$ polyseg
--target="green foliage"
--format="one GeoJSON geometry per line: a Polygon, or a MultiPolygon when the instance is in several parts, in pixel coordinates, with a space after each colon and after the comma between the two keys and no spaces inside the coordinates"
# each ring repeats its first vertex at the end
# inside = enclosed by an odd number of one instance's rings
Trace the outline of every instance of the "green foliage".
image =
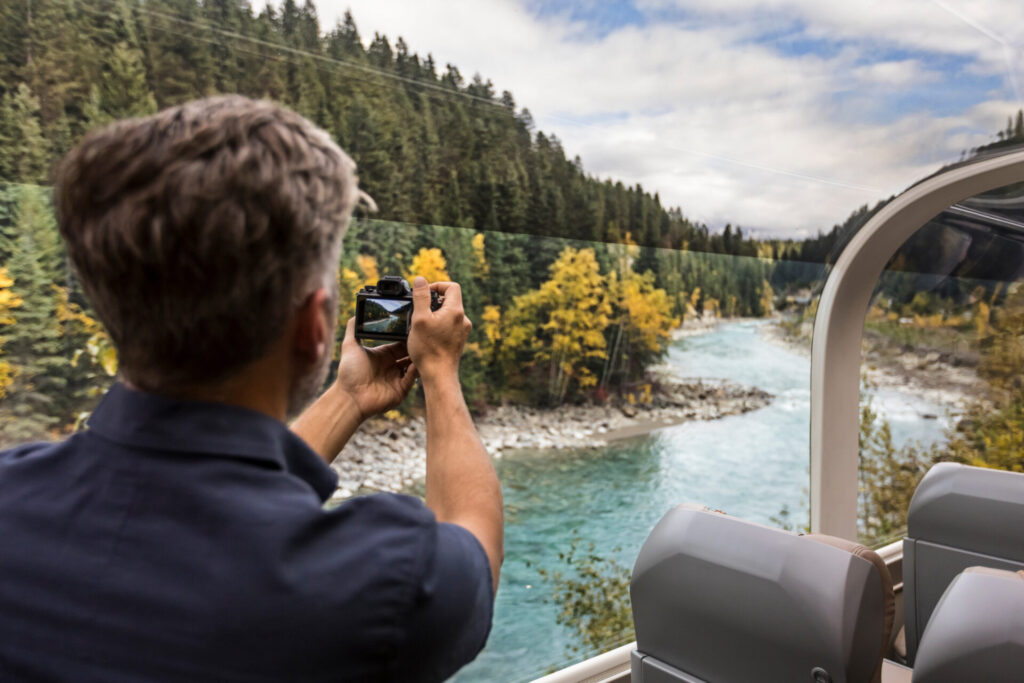
{"type": "Polygon", "coordinates": [[[40,261],[41,254],[33,233],[27,230],[19,235],[12,255],[6,265],[8,275],[13,282],[11,290],[21,304],[9,313],[14,322],[5,329],[3,349],[5,359],[13,368],[13,381],[7,392],[8,396],[0,407],[0,442],[13,443],[46,437],[60,422],[59,399],[66,385],[62,372],[69,361],[63,354],[51,278],[46,275],[40,261]]]}
{"type": "MultiPolygon", "coordinates": [[[[975,301],[974,320],[978,337],[975,343],[981,354],[980,373],[987,381],[990,390],[988,395],[972,396],[955,429],[949,431],[947,444],[925,450],[913,443],[897,449],[893,444],[889,425],[878,418],[869,401],[861,409],[860,446],[860,529],[864,541],[876,543],[894,538],[905,529],[906,515],[913,492],[922,476],[935,462],[952,461],[977,466],[1024,472],[1024,385],[1019,371],[1024,358],[1024,286],[1010,285],[1002,304],[991,309],[984,301],[975,301]]],[[[936,310],[941,304],[932,296],[915,296],[910,303],[911,311],[920,316],[936,310]]],[[[892,332],[886,324],[875,323],[874,328],[883,332],[892,332]]],[[[914,340],[928,339],[934,343],[934,333],[922,338],[920,330],[914,340]]],[[[901,326],[905,329],[916,329],[920,326],[901,326]]],[[[957,331],[959,339],[965,332],[957,331]]]]}
{"type": "Polygon", "coordinates": [[[552,584],[553,599],[561,608],[557,618],[558,623],[573,630],[579,641],[567,648],[572,654],[604,651],[635,639],[629,591],[631,570],[615,560],[596,554],[594,543],[584,544],[579,535],[575,535],[568,550],[558,556],[566,567],[565,571],[539,569],[540,575],[552,584]]]}
{"type": "Polygon", "coordinates": [[[155,99],[147,84],[142,52],[126,42],[120,42],[112,48],[100,87],[100,100],[103,113],[113,120],[128,117],[143,116],[157,112],[157,108],[155,99]]]}
{"type": "Polygon", "coordinates": [[[1024,361],[1024,287],[1017,283],[1011,286],[1002,306],[993,309],[989,324],[980,328],[982,353],[980,371],[994,389],[993,394],[988,400],[982,398],[971,404],[950,439],[947,457],[968,464],[1024,472],[1024,382],[1021,375],[1021,368],[1024,361]]]}
{"type": "MultiPolygon", "coordinates": [[[[2,179],[40,183],[55,153],[64,151],[83,131],[105,122],[217,92],[234,92],[283,101],[330,131],[359,164],[362,185],[376,198],[383,219],[617,242],[629,232],[639,245],[754,256],[758,246],[731,225],[720,235],[687,220],[678,209],[665,209],[656,193],[586,176],[578,159],[568,160],[557,137],[535,131],[528,110],[517,110],[511,93],[495,94],[492,84],[478,76],[467,82],[453,65],[440,75],[431,57],[421,58],[402,41],[377,34],[365,49],[351,14],[323,35],[312,3],[285,2],[278,11],[270,5],[257,15],[243,0],[33,0],[31,14],[6,6],[4,16],[23,32],[0,46],[0,69],[12,76],[0,88],[18,96],[16,121],[4,127],[18,130],[28,157],[6,144],[0,151],[0,163],[26,163],[25,169],[4,170],[2,179]],[[48,144],[42,144],[26,119],[35,119],[48,144]]],[[[539,266],[544,272],[555,254],[539,266]]]]}
{"type": "Polygon", "coordinates": [[[938,457],[937,453],[925,450],[912,443],[899,448],[894,445],[888,421],[880,420],[869,400],[861,406],[859,441],[859,532],[861,542],[875,547],[897,539],[905,532],[907,511],[914,491],[923,476],[938,457]]]}
{"type": "MultiPolygon", "coordinates": [[[[466,310],[477,324],[463,368],[463,385],[476,406],[511,398],[535,403],[585,399],[646,381],[646,369],[664,354],[674,322],[707,310],[726,315],[765,315],[772,308],[773,292],[787,287],[761,244],[731,225],[719,234],[690,220],[643,188],[587,175],[579,158],[568,159],[558,137],[535,129],[531,114],[481,76],[466,79],[453,64],[440,70],[431,56],[420,57],[402,40],[377,33],[365,47],[351,13],[324,34],[312,2],[288,0],[256,11],[244,0],[35,0],[0,7],[0,265],[14,282],[12,291],[30,293],[14,325],[5,325],[5,353],[17,378],[9,391],[35,391],[42,430],[67,427],[107,379],[110,355],[64,262],[46,192],[20,190],[21,184],[45,184],[54,161],[92,127],[221,91],[271,98],[294,108],[325,128],[358,163],[361,183],[381,208],[373,220],[357,219],[349,233],[341,265],[342,287],[362,285],[368,275],[358,259],[371,256],[378,274],[401,274],[425,266],[436,249],[446,264],[440,271],[464,284],[466,310]],[[561,261],[567,247],[575,251],[574,265],[561,261]]],[[[768,255],[806,257],[798,243],[785,244],[768,255]]]]}
{"type": "Polygon", "coordinates": [[[21,83],[14,90],[7,93],[0,104],[0,178],[0,182],[27,183],[42,183],[47,181],[51,149],[43,135],[40,119],[40,104],[27,84],[21,83]]]}

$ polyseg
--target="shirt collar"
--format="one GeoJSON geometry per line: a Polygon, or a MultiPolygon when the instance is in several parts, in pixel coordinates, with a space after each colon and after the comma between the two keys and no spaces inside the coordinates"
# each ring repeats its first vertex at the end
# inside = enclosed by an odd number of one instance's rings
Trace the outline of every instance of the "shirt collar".
{"type": "Polygon", "coordinates": [[[281,422],[261,413],[237,406],[212,402],[178,400],[133,390],[120,383],[115,383],[89,418],[88,425],[91,431],[107,439],[123,445],[142,449],[203,454],[272,463],[309,484],[324,501],[330,496],[336,486],[336,476],[323,460],[281,422]]]}

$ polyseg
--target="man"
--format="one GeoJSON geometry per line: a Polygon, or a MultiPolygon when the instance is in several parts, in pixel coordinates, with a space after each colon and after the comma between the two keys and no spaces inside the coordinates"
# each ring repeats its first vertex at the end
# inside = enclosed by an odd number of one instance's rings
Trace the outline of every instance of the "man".
{"type": "Polygon", "coordinates": [[[0,681],[438,681],[473,658],[487,640],[502,554],[502,507],[497,477],[471,422],[458,382],[459,359],[470,328],[458,284],[416,282],[409,342],[367,351],[354,340],[352,320],[346,329],[337,381],[287,429],[283,421],[299,412],[322,385],[331,356],[337,293],[336,271],[342,237],[359,196],[353,164],[326,134],[299,116],[267,102],[223,96],[185,104],[148,118],[125,121],[88,135],[59,166],[55,194],[62,235],[84,290],[118,348],[122,376],[90,417],[89,428],[61,443],[26,445],[0,454],[0,681]],[[413,498],[387,494],[357,498],[328,511],[321,508],[336,486],[330,463],[365,418],[399,404],[419,376],[423,384],[427,424],[426,506],[413,498]],[[430,311],[430,286],[444,294],[443,307],[430,311]]]}

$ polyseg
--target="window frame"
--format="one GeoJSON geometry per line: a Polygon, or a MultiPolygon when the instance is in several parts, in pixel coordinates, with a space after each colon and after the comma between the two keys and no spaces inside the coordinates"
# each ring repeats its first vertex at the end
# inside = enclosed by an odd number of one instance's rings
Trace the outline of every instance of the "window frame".
{"type": "Polygon", "coordinates": [[[949,207],[973,196],[1024,180],[1024,150],[1016,149],[996,156],[977,159],[953,167],[915,185],[889,203],[864,226],[841,252],[825,283],[813,325],[811,357],[810,474],[810,521],[812,531],[857,540],[861,343],[865,321],[872,294],[885,266],[907,239],[930,220],[949,207]]]}

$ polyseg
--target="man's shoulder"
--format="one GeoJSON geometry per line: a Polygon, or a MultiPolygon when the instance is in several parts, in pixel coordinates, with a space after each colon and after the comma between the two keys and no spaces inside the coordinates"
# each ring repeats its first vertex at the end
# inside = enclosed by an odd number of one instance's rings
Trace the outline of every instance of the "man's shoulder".
{"type": "Polygon", "coordinates": [[[6,470],[9,474],[15,471],[24,472],[26,477],[38,474],[49,476],[53,472],[53,468],[66,460],[75,451],[76,434],[62,441],[44,442],[45,441],[28,442],[17,445],[6,447],[0,451],[0,469],[6,470]]]}
{"type": "Polygon", "coordinates": [[[29,442],[0,449],[0,463],[8,463],[43,453],[47,451],[61,446],[64,442],[29,442]]]}
{"type": "Polygon", "coordinates": [[[337,515],[341,520],[352,521],[358,520],[370,523],[427,525],[437,523],[434,514],[420,499],[413,496],[393,493],[378,493],[351,498],[327,510],[328,514],[337,515]]]}

